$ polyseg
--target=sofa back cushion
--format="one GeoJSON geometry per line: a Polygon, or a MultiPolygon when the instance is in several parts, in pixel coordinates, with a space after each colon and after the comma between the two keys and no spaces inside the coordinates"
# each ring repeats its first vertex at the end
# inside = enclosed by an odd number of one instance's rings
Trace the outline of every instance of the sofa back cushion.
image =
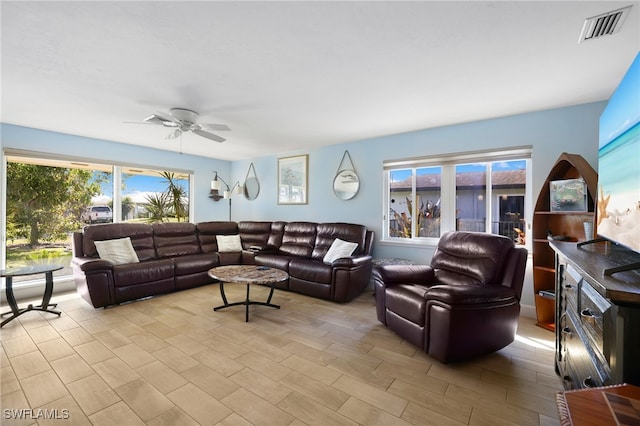
{"type": "Polygon", "coordinates": [[[509,238],[499,235],[474,232],[453,231],[446,233],[441,237],[437,248],[432,258],[431,265],[434,269],[437,282],[453,285],[458,284],[471,284],[483,286],[490,285],[501,285],[505,265],[514,248],[514,244],[509,238]]]}
{"type": "Polygon", "coordinates": [[[317,232],[312,255],[312,259],[322,261],[335,239],[337,238],[344,241],[358,244],[358,247],[353,251],[352,256],[364,254],[365,241],[367,230],[365,226],[345,223],[321,223],[317,225],[317,232]]]}
{"type": "Polygon", "coordinates": [[[212,221],[208,222],[201,222],[196,225],[197,233],[201,249],[203,253],[217,252],[218,250],[216,235],[230,235],[239,234],[238,225],[236,222],[222,221],[212,221]]]}
{"type": "Polygon", "coordinates": [[[243,248],[247,249],[252,246],[265,247],[268,243],[269,237],[271,233],[272,222],[258,221],[243,221],[238,223],[238,228],[243,247],[243,248]]]}
{"type": "Polygon", "coordinates": [[[282,221],[276,221],[271,223],[271,232],[269,236],[268,243],[267,241],[268,246],[277,247],[281,246],[284,234],[284,228],[287,223],[282,221]]]}
{"type": "Polygon", "coordinates": [[[196,226],[191,223],[169,222],[171,223],[156,223],[152,225],[154,233],[154,240],[157,256],[160,258],[176,257],[186,255],[197,254],[201,253],[200,246],[196,232],[196,226]]]}
{"type": "Polygon", "coordinates": [[[307,258],[311,257],[314,248],[316,237],[317,224],[309,222],[289,222],[284,227],[284,233],[282,237],[282,242],[280,246],[280,252],[293,256],[307,258]]]}
{"type": "Polygon", "coordinates": [[[153,229],[151,225],[139,223],[112,223],[86,226],[83,230],[83,243],[82,241],[84,255],[88,257],[98,257],[98,255],[94,242],[115,239],[130,237],[132,244],[137,256],[140,261],[150,260],[156,258],[153,236],[153,229]]]}

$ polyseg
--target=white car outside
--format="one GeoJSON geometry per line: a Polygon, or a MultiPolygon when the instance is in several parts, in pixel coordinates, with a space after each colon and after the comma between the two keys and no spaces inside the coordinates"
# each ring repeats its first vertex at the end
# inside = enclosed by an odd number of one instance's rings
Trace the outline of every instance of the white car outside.
{"type": "Polygon", "coordinates": [[[106,206],[90,206],[85,209],[81,216],[81,220],[86,223],[92,224],[95,223],[105,223],[112,222],[113,218],[112,211],[110,207],[106,206]]]}

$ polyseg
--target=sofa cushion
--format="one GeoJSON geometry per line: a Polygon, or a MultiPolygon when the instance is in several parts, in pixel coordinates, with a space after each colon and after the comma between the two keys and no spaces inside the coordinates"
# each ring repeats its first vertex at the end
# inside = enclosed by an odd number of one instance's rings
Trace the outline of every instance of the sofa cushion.
{"type": "Polygon", "coordinates": [[[196,225],[199,240],[202,252],[206,253],[217,252],[218,250],[216,235],[225,235],[238,234],[238,225],[236,222],[222,221],[212,221],[208,222],[201,222],[196,225]]]}
{"type": "Polygon", "coordinates": [[[255,263],[259,265],[271,267],[282,270],[288,273],[289,269],[289,263],[294,257],[277,254],[257,254],[254,259],[255,263]]]}
{"type": "Polygon", "coordinates": [[[242,251],[242,245],[240,235],[236,234],[234,235],[216,235],[216,239],[218,248],[218,252],[238,252],[242,251]]]}
{"type": "Polygon", "coordinates": [[[336,238],[323,258],[323,262],[331,264],[331,263],[340,258],[347,257],[351,256],[353,252],[357,249],[358,245],[357,243],[347,242],[340,239],[336,238]]]}
{"type": "Polygon", "coordinates": [[[125,287],[138,284],[149,283],[169,279],[173,279],[174,275],[174,262],[170,259],[153,260],[132,264],[117,265],[113,267],[114,283],[114,287],[125,287]]]}
{"type": "Polygon", "coordinates": [[[356,243],[359,245],[352,254],[356,256],[364,253],[365,244],[367,229],[365,226],[355,224],[339,223],[321,223],[317,225],[317,234],[312,255],[312,259],[322,261],[333,242],[337,238],[343,241],[356,243]]]}
{"type": "Polygon", "coordinates": [[[206,271],[219,265],[218,258],[215,254],[207,253],[202,254],[188,255],[172,258],[175,265],[175,276],[181,276],[188,275],[206,271]]]}
{"type": "Polygon", "coordinates": [[[98,255],[94,242],[97,241],[129,237],[139,260],[144,261],[156,258],[153,236],[153,229],[151,225],[140,223],[114,223],[110,224],[102,224],[85,226],[83,230],[83,252],[86,257],[97,257],[98,255]]]}
{"type": "Polygon", "coordinates": [[[156,223],[152,225],[154,233],[154,241],[158,257],[163,258],[174,257],[201,253],[200,246],[196,233],[196,226],[191,223],[182,223],[171,222],[167,223],[156,223]]]}
{"type": "Polygon", "coordinates": [[[289,263],[289,272],[290,276],[307,281],[327,284],[331,284],[333,267],[331,265],[309,259],[299,258],[293,257],[289,263]]]}
{"type": "Polygon", "coordinates": [[[271,234],[272,222],[259,221],[255,222],[251,221],[238,222],[238,229],[244,248],[248,249],[253,246],[260,247],[266,247],[268,244],[269,238],[271,234]]]}
{"type": "Polygon", "coordinates": [[[135,251],[133,248],[130,237],[116,239],[99,241],[94,241],[97,250],[100,258],[109,261],[115,265],[130,263],[138,263],[139,260],[135,251]]]}
{"type": "Polygon", "coordinates": [[[317,224],[309,222],[290,222],[285,225],[282,241],[279,250],[283,253],[295,257],[310,258],[313,251],[316,238],[316,232],[317,224]]]}

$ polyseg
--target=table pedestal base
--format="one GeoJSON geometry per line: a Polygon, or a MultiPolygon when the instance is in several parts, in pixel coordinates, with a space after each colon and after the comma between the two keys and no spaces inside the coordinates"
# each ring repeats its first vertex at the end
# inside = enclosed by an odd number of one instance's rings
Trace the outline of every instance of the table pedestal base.
{"type": "Polygon", "coordinates": [[[38,305],[34,306],[30,304],[25,308],[19,308],[15,311],[13,310],[2,313],[0,317],[3,317],[7,315],[12,314],[11,316],[0,323],[0,327],[4,326],[7,323],[18,317],[23,314],[30,311],[39,311],[46,312],[58,315],[58,318],[61,314],[61,312],[48,309],[50,307],[54,308],[57,307],[57,304],[50,304],[45,307],[38,305]]]}
{"type": "MultiPolygon", "coordinates": [[[[62,312],[58,311],[50,310],[49,307],[55,308],[58,305],[49,303],[53,290],[53,271],[61,269],[63,268],[60,266],[54,266],[44,270],[46,279],[45,282],[45,289],[42,301],[40,305],[35,305],[30,304],[25,308],[19,308],[13,292],[12,283],[13,276],[5,271],[4,270],[2,276],[5,276],[5,287],[7,302],[12,310],[0,314],[0,318],[10,314],[12,315],[0,323],[0,327],[1,327],[23,314],[30,311],[41,311],[51,313],[60,316],[62,312]]],[[[30,275],[31,273],[25,272],[21,274],[19,270],[15,275],[30,275]]],[[[36,271],[32,273],[39,273],[36,271]]]]}
{"type": "Polygon", "coordinates": [[[279,305],[271,304],[270,302],[274,292],[274,284],[271,285],[271,289],[268,297],[266,302],[251,301],[249,297],[250,289],[250,284],[246,284],[246,297],[245,301],[240,302],[228,303],[224,290],[224,284],[221,280],[219,284],[220,288],[220,293],[224,303],[224,305],[219,306],[212,309],[217,312],[218,310],[233,306],[245,305],[245,322],[249,322],[249,305],[258,305],[272,307],[277,309],[281,309],[279,305]]]}

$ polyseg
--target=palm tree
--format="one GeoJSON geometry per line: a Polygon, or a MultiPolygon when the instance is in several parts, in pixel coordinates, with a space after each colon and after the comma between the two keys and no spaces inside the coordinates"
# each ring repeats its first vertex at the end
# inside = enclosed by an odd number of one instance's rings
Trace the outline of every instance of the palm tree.
{"type": "Polygon", "coordinates": [[[148,217],[147,220],[149,222],[163,222],[167,220],[167,213],[171,205],[166,194],[167,193],[155,193],[146,195],[148,217]]]}
{"type": "Polygon", "coordinates": [[[188,220],[188,210],[183,200],[187,195],[186,191],[177,181],[176,183],[177,177],[175,173],[165,171],[161,173],[167,184],[167,188],[164,193],[167,198],[167,202],[169,203],[178,222],[188,220]]]}

